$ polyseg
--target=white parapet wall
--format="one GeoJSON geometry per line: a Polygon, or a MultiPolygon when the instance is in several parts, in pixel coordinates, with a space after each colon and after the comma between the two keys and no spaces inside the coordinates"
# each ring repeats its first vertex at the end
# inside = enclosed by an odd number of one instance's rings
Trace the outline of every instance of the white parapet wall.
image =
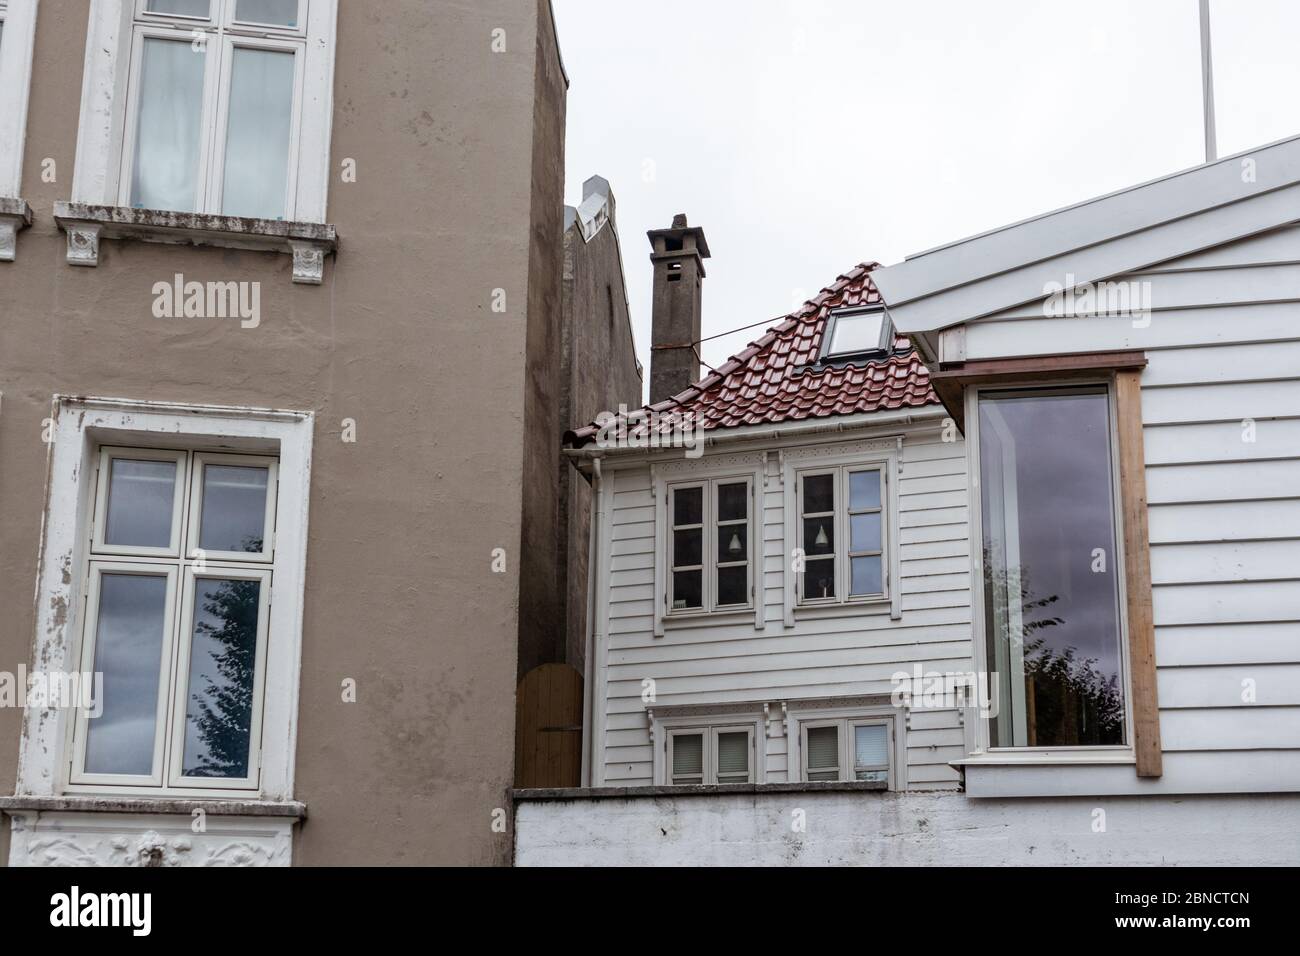
{"type": "Polygon", "coordinates": [[[520,866],[773,866],[806,865],[916,866],[989,865],[1300,865],[1300,794],[1032,798],[1008,800],[975,799],[960,793],[920,793],[784,790],[683,795],[643,788],[635,795],[578,796],[580,790],[538,798],[521,791],[515,805],[515,863],[520,866]]]}

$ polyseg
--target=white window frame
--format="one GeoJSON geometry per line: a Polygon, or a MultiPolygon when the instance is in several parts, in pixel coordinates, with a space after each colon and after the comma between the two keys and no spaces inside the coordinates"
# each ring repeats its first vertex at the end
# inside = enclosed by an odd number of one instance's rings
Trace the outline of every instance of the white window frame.
{"type": "MultiPolygon", "coordinates": [[[[756,452],[654,463],[651,467],[651,483],[655,509],[655,566],[654,637],[661,638],[670,627],[701,626],[712,623],[752,620],[757,630],[765,627],[763,526],[765,453],[756,452]],[[716,583],[708,580],[716,570],[716,560],[708,562],[709,540],[705,538],[706,576],[703,608],[673,610],[671,606],[672,540],[672,513],[670,509],[670,489],[679,486],[725,484],[749,480],[750,500],[748,519],[749,602],[744,605],[728,605],[715,608],[709,603],[716,583]]],[[[715,507],[716,491],[709,491],[705,496],[706,522],[715,507]]]]}
{"type": "Polygon", "coordinates": [[[0,19],[3,23],[0,51],[0,198],[18,198],[21,194],[23,157],[24,153],[38,0],[0,0],[0,19]]]}
{"type": "Polygon", "coordinates": [[[204,20],[146,13],[145,0],[92,0],[72,195],[74,203],[129,206],[141,56],[140,49],[144,36],[168,36],[180,40],[197,34],[210,38],[205,77],[203,141],[201,145],[198,213],[220,215],[229,72],[234,46],[295,51],[295,92],[284,222],[325,223],[329,180],[333,78],[338,0],[300,0],[299,26],[293,28],[236,23],[233,18],[235,0],[213,0],[215,15],[204,20]]]}
{"type": "Polygon", "coordinates": [[[851,706],[790,710],[787,719],[788,757],[791,780],[806,783],[829,782],[809,780],[807,764],[807,730],[818,727],[834,726],[838,728],[839,761],[837,782],[856,782],[856,756],[854,728],[863,725],[885,725],[888,733],[887,751],[889,760],[887,787],[891,790],[906,790],[906,718],[904,709],[890,706],[851,706]]]}
{"type": "Polygon", "coordinates": [[[899,582],[899,477],[901,473],[902,436],[892,436],[849,443],[816,445],[787,450],[784,455],[785,527],[786,531],[785,580],[785,626],[793,627],[798,616],[834,616],[869,612],[873,610],[887,611],[894,620],[902,619],[899,582]],[[802,600],[799,582],[800,573],[794,570],[794,550],[802,547],[802,476],[824,472],[836,472],[836,598],[802,600]],[[879,469],[881,476],[882,594],[850,597],[851,573],[849,563],[847,476],[848,472],[879,469]]]}
{"type": "MultiPolygon", "coordinates": [[[[687,713],[672,715],[651,712],[650,717],[653,756],[652,778],[655,784],[661,786],[697,786],[701,784],[673,784],[672,751],[674,737],[685,735],[698,734],[703,735],[703,784],[717,785],[717,737],[719,733],[747,732],[748,736],[750,762],[747,783],[761,783],[765,781],[766,747],[765,721],[761,710],[750,707],[731,713],[687,713]]],[[[693,711],[699,708],[686,708],[693,711]]]]}
{"type": "Polygon", "coordinates": [[[96,555],[152,556],[166,558],[179,558],[181,543],[182,521],[187,495],[187,452],[180,450],[150,449],[104,445],[99,451],[97,472],[101,477],[95,493],[94,518],[91,551],[96,555]],[[175,486],[173,490],[172,539],[168,547],[139,547],[112,545],[106,541],[108,492],[111,481],[111,463],[113,459],[122,460],[175,462],[177,469],[175,486]]]}
{"type": "Polygon", "coordinates": [[[265,680],[265,664],[272,590],[272,572],[268,569],[211,566],[201,572],[192,565],[186,567],[182,584],[180,626],[177,637],[176,662],[173,679],[175,712],[171,720],[169,745],[172,756],[168,781],[169,787],[186,789],[255,790],[259,779],[264,701],[262,696],[265,680]],[[193,642],[195,608],[194,599],[196,584],[199,579],[255,580],[259,582],[259,607],[254,670],[253,705],[250,717],[250,740],[248,774],[242,778],[188,777],[183,772],[186,716],[189,694],[188,680],[193,642]]]}
{"type": "MultiPolygon", "coordinates": [[[[111,794],[122,797],[212,797],[283,801],[292,800],[301,653],[313,413],[307,412],[56,396],[44,533],[37,590],[38,606],[34,659],[50,672],[79,671],[85,645],[80,639],[87,625],[87,581],[81,569],[88,564],[99,452],[101,445],[188,449],[209,448],[224,453],[273,456],[279,459],[279,491],[276,513],[276,548],[272,562],[248,565],[246,573],[274,575],[275,598],[267,607],[260,734],[259,779],[256,786],[238,790],[205,777],[200,787],[114,785],[103,781],[72,783],[76,712],[58,708],[31,708],[25,711],[17,793],[42,796],[82,793],[111,794]]],[[[209,567],[199,575],[222,576],[229,568],[209,567]]]]}
{"type": "MultiPolygon", "coordinates": [[[[966,444],[968,451],[968,487],[978,488],[981,465],[979,454],[979,397],[981,393],[1036,388],[1105,386],[1108,402],[1115,540],[1113,566],[1117,575],[1121,684],[1124,690],[1125,744],[1117,745],[1062,747],[992,747],[988,718],[979,714],[978,708],[968,707],[964,719],[971,732],[967,763],[1060,764],[1133,763],[1135,759],[1131,672],[1129,654],[1126,566],[1116,400],[1113,375],[1067,381],[1021,380],[966,388],[965,393],[966,444]]],[[[983,509],[979,495],[973,495],[969,508],[973,658],[977,674],[991,674],[987,651],[984,603],[982,540],[983,509]]]]}
{"type": "Polygon", "coordinates": [[[171,648],[169,634],[174,628],[180,571],[176,566],[119,560],[96,560],[84,572],[87,585],[84,632],[80,645],[80,672],[86,674],[93,673],[96,648],[94,640],[98,623],[100,587],[104,574],[134,574],[166,578],[167,588],[164,609],[164,632],[161,643],[162,657],[159,667],[159,683],[157,694],[152,773],[147,775],[89,773],[84,769],[88,737],[85,711],[76,712],[74,721],[69,782],[89,786],[152,788],[161,787],[163,782],[167,718],[170,706],[171,648]]]}
{"type": "Polygon", "coordinates": [[[238,562],[270,562],[274,561],[276,501],[278,481],[278,460],[273,457],[219,454],[197,451],[194,454],[189,499],[190,513],[196,517],[189,524],[186,545],[186,558],[238,562]],[[264,520],[265,536],[261,552],[240,552],[216,550],[200,550],[200,538],[205,468],[209,465],[229,465],[247,467],[264,467],[268,469],[268,490],[264,520]]]}
{"type": "Polygon", "coordinates": [[[753,476],[749,475],[732,476],[677,482],[668,485],[667,517],[668,523],[667,589],[663,597],[666,616],[673,618],[740,611],[752,611],[755,597],[754,552],[754,513],[756,505],[753,476]],[[718,518],[718,497],[720,485],[741,484],[746,485],[747,511],[744,521],[728,521],[725,526],[738,526],[743,524],[746,529],[746,579],[747,599],[744,603],[718,604],[717,572],[721,567],[740,565],[740,561],[722,562],[717,559],[717,531],[723,527],[718,518]],[[701,490],[702,512],[701,536],[702,540],[701,566],[702,586],[700,607],[678,609],[673,606],[675,571],[695,568],[691,566],[678,567],[674,563],[674,539],[676,529],[687,527],[673,524],[675,499],[678,492],[697,488],[701,490]]]}

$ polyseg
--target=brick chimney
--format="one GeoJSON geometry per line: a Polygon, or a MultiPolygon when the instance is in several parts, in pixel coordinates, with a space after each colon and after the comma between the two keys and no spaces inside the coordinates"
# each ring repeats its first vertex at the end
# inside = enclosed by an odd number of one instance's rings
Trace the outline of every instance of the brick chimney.
{"type": "Polygon", "coordinates": [[[652,230],[647,233],[653,249],[650,257],[653,267],[652,342],[650,377],[650,404],[658,403],[686,389],[700,377],[695,344],[701,337],[702,281],[705,275],[702,259],[711,257],[702,228],[688,226],[685,213],[674,217],[671,228],[652,230]]]}

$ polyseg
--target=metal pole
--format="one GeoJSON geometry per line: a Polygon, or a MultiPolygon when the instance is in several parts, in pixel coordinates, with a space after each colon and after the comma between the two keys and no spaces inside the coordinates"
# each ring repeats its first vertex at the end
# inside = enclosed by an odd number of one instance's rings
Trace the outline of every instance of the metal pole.
{"type": "Polygon", "coordinates": [[[1217,152],[1215,120],[1210,27],[1209,0],[1199,0],[1200,16],[1200,35],[1203,99],[1205,150],[1205,162],[1217,161],[1217,152]]]}

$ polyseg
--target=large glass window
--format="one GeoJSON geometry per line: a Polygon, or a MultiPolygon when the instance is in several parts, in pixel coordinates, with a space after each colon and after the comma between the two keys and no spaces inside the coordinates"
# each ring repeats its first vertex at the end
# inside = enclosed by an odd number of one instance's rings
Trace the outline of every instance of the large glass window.
{"type": "Polygon", "coordinates": [[[302,60],[305,49],[302,14],[308,0],[140,0],[134,20],[130,106],[127,131],[130,142],[123,200],[132,207],[272,219],[292,218],[291,181],[302,60]]]}
{"type": "Polygon", "coordinates": [[[1057,747],[1119,745],[1125,742],[1124,696],[1109,392],[1105,385],[1079,387],[984,391],[978,397],[978,435],[982,528],[984,630],[987,668],[998,695],[998,714],[990,720],[990,742],[993,747],[1057,747]]]}
{"type": "Polygon", "coordinates": [[[104,447],[100,455],[90,556],[87,566],[88,595],[82,659],[84,669],[102,675],[101,714],[78,714],[72,784],[254,789],[258,784],[261,702],[272,574],[277,460],[270,457],[104,447]]]}

